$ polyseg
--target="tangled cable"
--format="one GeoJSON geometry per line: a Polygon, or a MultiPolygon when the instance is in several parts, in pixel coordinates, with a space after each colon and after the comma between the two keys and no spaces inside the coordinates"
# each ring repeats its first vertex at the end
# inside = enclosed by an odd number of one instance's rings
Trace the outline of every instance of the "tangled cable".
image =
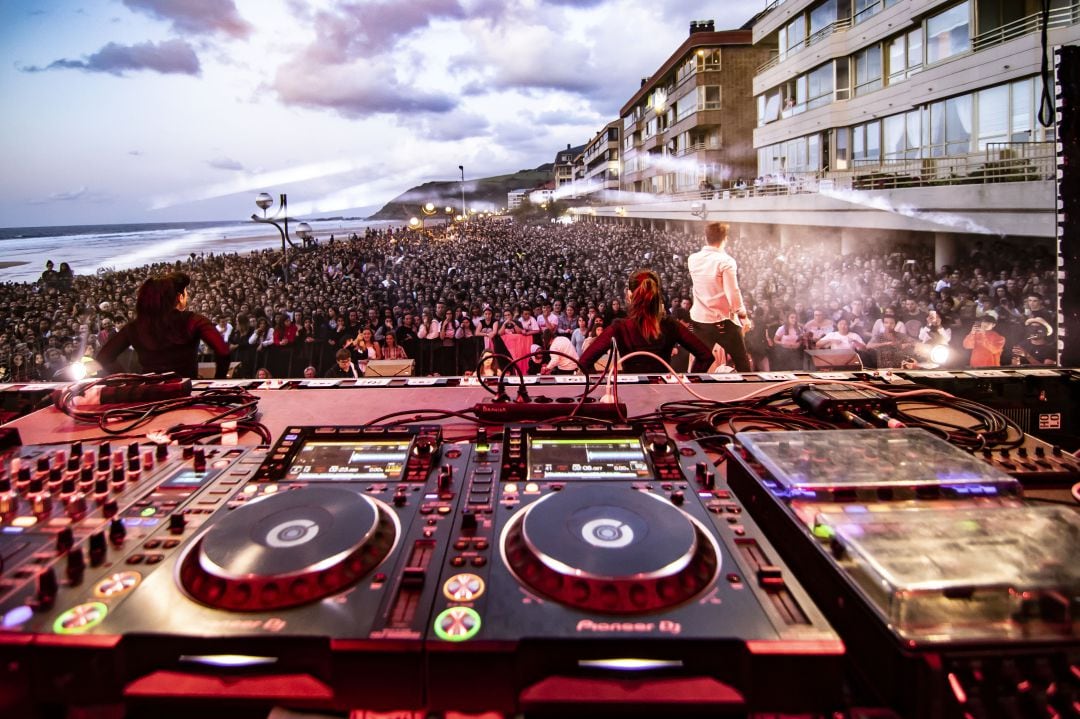
{"type": "Polygon", "coordinates": [[[87,383],[77,383],[62,388],[53,398],[57,408],[78,422],[95,424],[108,436],[124,435],[147,424],[154,418],[176,410],[193,409],[213,412],[212,416],[203,422],[178,424],[161,431],[170,441],[190,443],[233,433],[255,432],[265,444],[272,439],[270,432],[258,419],[258,398],[243,388],[237,387],[208,390],[187,396],[121,405],[80,405],[78,400],[95,387],[116,387],[121,383],[147,381],[142,375],[116,375],[87,383]]]}

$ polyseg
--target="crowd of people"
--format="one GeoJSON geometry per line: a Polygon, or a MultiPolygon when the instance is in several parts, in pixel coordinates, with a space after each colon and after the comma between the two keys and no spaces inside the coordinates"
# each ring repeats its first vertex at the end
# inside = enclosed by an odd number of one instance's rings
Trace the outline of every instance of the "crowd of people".
{"type": "MultiPolygon", "coordinates": [[[[669,316],[691,328],[692,294],[687,258],[702,247],[703,237],[618,224],[527,225],[493,218],[457,228],[375,230],[289,252],[287,285],[280,251],[194,256],[187,261],[91,275],[47,269],[38,282],[0,284],[0,382],[60,379],[71,363],[90,362],[117,331],[135,317],[137,291],[147,277],[181,270],[192,278],[185,307],[210,319],[229,347],[234,377],[360,376],[371,359],[412,359],[414,374],[456,375],[497,370],[506,359],[557,345],[560,355],[580,356],[613,320],[625,316],[627,278],[638,267],[656,271],[669,316]]],[[[833,245],[782,245],[735,240],[728,250],[736,261],[747,314],[745,344],[755,371],[806,368],[806,349],[854,349],[866,366],[1048,364],[1056,358],[1055,265],[1052,248],[994,240],[972,241],[954,267],[936,268],[930,244],[903,246],[872,242],[856,253],[840,256],[833,245]],[[930,359],[930,348],[946,346],[948,354],[930,359]]],[[[565,366],[539,355],[523,371],[563,371],[565,366]]],[[[691,359],[684,351],[674,367],[685,372],[691,359]]],[[[135,370],[128,355],[109,360],[135,370]]]]}

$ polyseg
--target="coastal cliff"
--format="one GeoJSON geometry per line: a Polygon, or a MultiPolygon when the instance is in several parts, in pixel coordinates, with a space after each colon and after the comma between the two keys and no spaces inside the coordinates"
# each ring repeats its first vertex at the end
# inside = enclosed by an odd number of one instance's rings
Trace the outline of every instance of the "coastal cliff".
{"type": "MultiPolygon", "coordinates": [[[[436,219],[445,217],[444,207],[452,207],[457,214],[461,211],[462,196],[461,192],[462,186],[459,180],[428,182],[410,189],[388,202],[366,220],[381,220],[406,221],[411,217],[421,217],[421,207],[428,202],[434,203],[437,209],[436,219]]],[[[535,188],[552,179],[552,164],[548,163],[531,170],[520,170],[515,173],[485,178],[467,178],[465,182],[465,202],[467,207],[501,208],[507,205],[507,193],[513,190],[535,188]]]]}

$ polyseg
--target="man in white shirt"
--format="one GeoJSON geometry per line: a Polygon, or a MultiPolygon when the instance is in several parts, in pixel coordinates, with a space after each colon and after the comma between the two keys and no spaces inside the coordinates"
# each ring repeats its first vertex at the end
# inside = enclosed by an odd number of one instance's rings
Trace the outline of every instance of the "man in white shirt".
{"type": "Polygon", "coordinates": [[[847,318],[841,318],[837,323],[837,329],[827,333],[816,342],[816,349],[859,350],[866,350],[866,345],[861,336],[851,331],[847,318]]]}
{"type": "Polygon", "coordinates": [[[578,370],[578,364],[574,361],[579,357],[570,339],[560,335],[554,338],[549,348],[552,353],[557,352],[561,354],[551,354],[548,362],[541,367],[541,374],[573,374],[578,370]]]}
{"type": "Polygon", "coordinates": [[[742,324],[748,318],[737,279],[737,263],[727,252],[728,225],[721,223],[709,223],[705,229],[706,244],[701,249],[688,257],[688,266],[693,284],[693,302],[689,311],[694,331],[709,348],[718,343],[730,356],[736,370],[740,372],[752,371],[743,338],[742,324]]]}

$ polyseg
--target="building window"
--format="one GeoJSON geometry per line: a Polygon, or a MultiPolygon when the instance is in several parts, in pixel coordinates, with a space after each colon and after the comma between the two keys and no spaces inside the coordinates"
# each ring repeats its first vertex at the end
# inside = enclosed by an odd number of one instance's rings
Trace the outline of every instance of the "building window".
{"type": "Polygon", "coordinates": [[[781,94],[779,88],[777,88],[757,97],[758,106],[758,127],[775,121],[779,119],[781,107],[781,94]]]}
{"type": "Polygon", "coordinates": [[[936,157],[969,153],[971,146],[972,110],[972,95],[965,95],[930,104],[930,155],[936,157]]]}
{"type": "Polygon", "coordinates": [[[922,140],[922,124],[921,120],[922,112],[918,109],[909,112],[891,116],[884,119],[882,127],[884,158],[888,160],[913,159],[921,156],[922,140]]]}
{"type": "Polygon", "coordinates": [[[807,76],[807,91],[806,105],[809,110],[818,107],[831,103],[833,99],[834,83],[834,64],[829,62],[811,71],[807,76]]]}
{"type": "Polygon", "coordinates": [[[873,121],[852,127],[852,156],[855,166],[862,165],[875,164],[880,162],[880,121],[873,121]]]}
{"type": "Polygon", "coordinates": [[[882,85],[882,73],[881,50],[880,45],[872,45],[854,55],[855,75],[855,94],[858,96],[874,90],[880,89],[882,85]]]}
{"type": "Polygon", "coordinates": [[[785,55],[796,51],[804,45],[806,38],[805,18],[801,13],[791,22],[784,27],[780,35],[781,45],[780,44],[781,58],[785,55]]]}
{"type": "Polygon", "coordinates": [[[882,9],[881,0],[854,0],[854,22],[857,24],[869,18],[874,15],[882,9]]]}
{"type": "Polygon", "coordinates": [[[910,77],[922,69],[922,29],[920,28],[893,38],[887,42],[887,68],[889,84],[894,84],[910,77]]]}
{"type": "Polygon", "coordinates": [[[704,71],[713,71],[721,69],[721,48],[703,48],[697,50],[695,54],[696,58],[696,69],[704,71]]]}
{"type": "Polygon", "coordinates": [[[717,85],[709,86],[698,86],[698,110],[717,110],[721,109],[721,88],[717,85]]]}
{"type": "Polygon", "coordinates": [[[1009,141],[1009,85],[1001,85],[981,90],[977,93],[978,133],[978,150],[985,150],[988,143],[1009,141]]]}
{"type": "Polygon", "coordinates": [[[837,18],[837,0],[826,0],[825,2],[811,10],[809,17],[809,34],[811,37],[827,28],[836,22],[837,18]]]}
{"type": "Polygon", "coordinates": [[[970,50],[971,45],[970,26],[970,0],[965,1],[927,19],[926,24],[926,60],[929,65],[970,50]]]}
{"type": "Polygon", "coordinates": [[[849,168],[850,156],[850,151],[849,140],[850,132],[848,128],[837,128],[834,132],[834,166],[836,170],[846,170],[849,168]]]}

